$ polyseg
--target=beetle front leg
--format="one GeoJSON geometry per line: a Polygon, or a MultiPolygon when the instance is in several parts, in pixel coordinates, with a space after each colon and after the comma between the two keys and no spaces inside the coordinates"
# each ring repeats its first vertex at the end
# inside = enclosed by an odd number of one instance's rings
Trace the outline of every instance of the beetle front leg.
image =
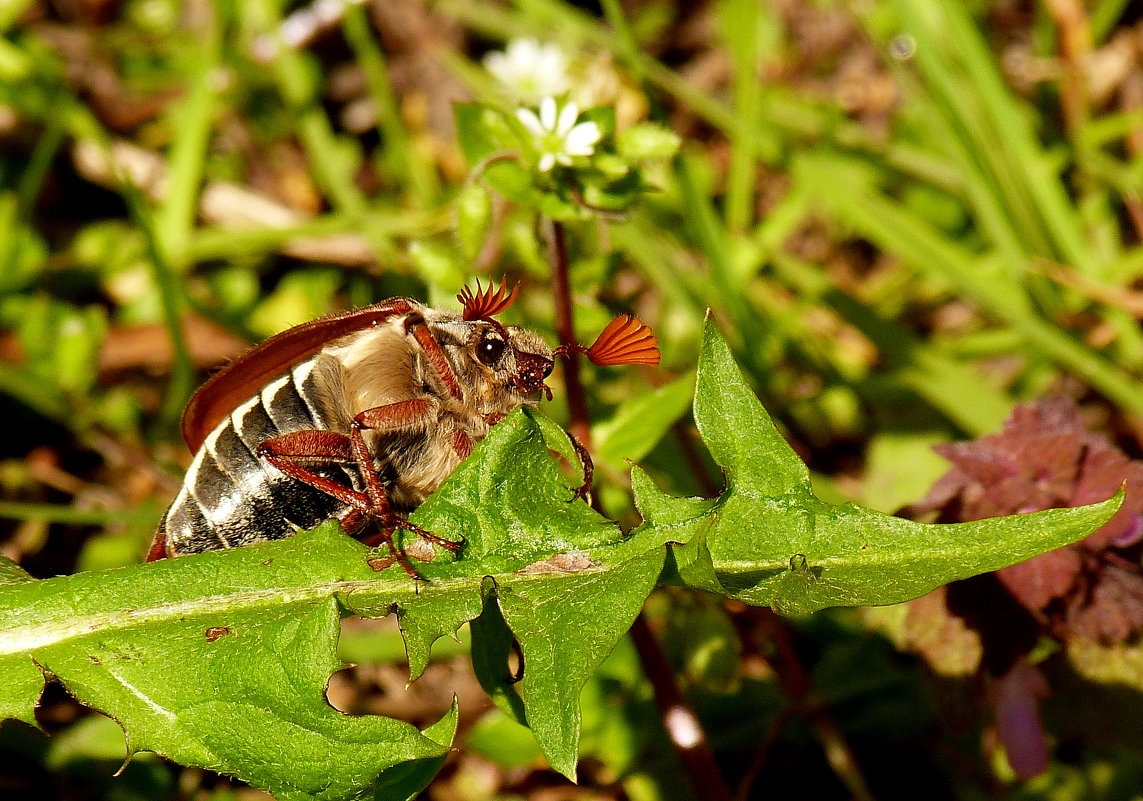
{"type": "Polygon", "coordinates": [[[412,578],[420,578],[406,557],[394,543],[393,534],[398,527],[408,530],[455,553],[462,544],[441,538],[414,525],[393,511],[373,464],[361,432],[363,428],[392,431],[416,427],[423,422],[428,401],[415,400],[367,410],[355,419],[350,435],[324,430],[305,430],[286,434],[266,440],[257,449],[256,454],[290,477],[324,492],[347,505],[337,517],[347,533],[356,534],[371,520],[376,520],[381,530],[373,537],[362,540],[371,545],[386,544],[395,559],[412,578]],[[366,487],[365,491],[356,490],[315,472],[312,468],[331,464],[356,465],[366,487]]]}
{"type": "Polygon", "coordinates": [[[383,527],[382,537],[399,561],[402,557],[392,539],[392,534],[396,527],[412,532],[434,544],[456,553],[464,543],[448,540],[418,527],[403,517],[393,512],[379,477],[372,468],[372,458],[364,439],[363,431],[368,430],[383,433],[388,433],[418,429],[436,417],[437,404],[429,398],[418,398],[366,409],[354,417],[351,425],[350,442],[353,454],[365,479],[366,492],[383,527]]]}
{"type": "Polygon", "coordinates": [[[582,498],[586,499],[592,488],[594,471],[594,464],[589,451],[575,436],[569,433],[569,438],[580,461],[584,479],[582,485],[573,490],[573,497],[569,499],[569,503],[582,498]]]}

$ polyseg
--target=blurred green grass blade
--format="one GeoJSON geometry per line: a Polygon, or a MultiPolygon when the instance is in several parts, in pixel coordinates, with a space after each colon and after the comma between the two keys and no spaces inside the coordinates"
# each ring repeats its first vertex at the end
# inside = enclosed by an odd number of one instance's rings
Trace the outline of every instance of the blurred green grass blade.
{"type": "Polygon", "coordinates": [[[678,162],[678,180],[683,206],[683,214],[691,234],[708,261],[711,281],[700,284],[705,288],[704,300],[709,307],[722,310],[732,317],[739,340],[736,344],[756,369],[756,354],[746,344],[761,341],[759,320],[747,302],[741,280],[735,273],[729,253],[730,241],[728,233],[716,213],[702,184],[697,156],[684,155],[678,162]]]}
{"type": "MultiPolygon", "coordinates": [[[[157,289],[165,327],[172,346],[172,358],[171,374],[158,417],[158,427],[170,432],[175,430],[182,410],[194,386],[195,379],[194,368],[182,329],[181,315],[184,304],[184,289],[181,275],[174,273],[155,229],[155,213],[138,187],[134,185],[127,174],[117,174],[119,192],[127,206],[130,217],[142,233],[152,277],[157,289]]],[[[89,140],[102,150],[108,164],[117,163],[110,151],[110,137],[88,107],[73,103],[68,116],[68,129],[76,140],[89,140]]]]}
{"type": "Polygon", "coordinates": [[[11,43],[5,39],[0,38],[0,81],[16,82],[27,78],[32,75],[34,68],[34,63],[25,50],[11,43]]]}
{"type": "Polygon", "coordinates": [[[204,30],[195,31],[201,39],[194,49],[186,72],[190,85],[183,100],[171,106],[169,122],[174,138],[167,155],[167,176],[164,196],[154,214],[155,235],[169,267],[180,274],[188,267],[187,246],[197,218],[200,188],[206,163],[214,114],[221,53],[221,3],[205,14],[204,30]]]}
{"type": "Polygon", "coordinates": [[[155,509],[144,507],[133,509],[87,509],[49,504],[0,500],[0,518],[19,520],[42,520],[47,522],[74,525],[86,525],[105,526],[113,524],[156,524],[155,509]]]}
{"type": "Polygon", "coordinates": [[[1029,252],[1050,253],[1048,241],[1039,227],[1029,194],[1013,170],[1011,160],[976,88],[951,56],[946,58],[937,34],[915,20],[908,30],[917,39],[916,62],[921,70],[922,82],[911,81],[907,72],[901,77],[911,89],[905,94],[916,107],[913,117],[932,139],[956,160],[965,176],[965,192],[976,211],[976,219],[1015,265],[1029,252]]]}
{"type": "Polygon", "coordinates": [[[693,394],[694,373],[686,373],[669,383],[652,391],[630,397],[621,404],[611,418],[593,427],[594,459],[619,471],[625,471],[625,459],[637,461],[645,457],[690,407],[693,394]]]}
{"type": "Polygon", "coordinates": [[[4,32],[11,28],[16,21],[22,16],[27,9],[33,5],[33,0],[6,0],[0,4],[0,32],[4,32]]]}
{"type": "Polygon", "coordinates": [[[120,193],[126,202],[133,221],[143,235],[152,277],[157,289],[165,327],[171,343],[173,356],[170,378],[159,410],[158,425],[163,432],[170,433],[176,430],[183,409],[194,387],[195,379],[194,367],[182,328],[182,312],[185,305],[184,289],[181,277],[172,267],[155,231],[153,213],[141,191],[124,177],[120,193]]]}
{"type": "Polygon", "coordinates": [[[798,178],[819,201],[820,205],[870,238],[878,245],[907,259],[917,269],[938,275],[977,303],[1007,318],[1030,314],[1030,305],[1017,281],[1007,280],[997,268],[985,269],[982,256],[972,253],[920,218],[908,207],[891,199],[856,175],[851,179],[846,173],[853,175],[862,166],[829,154],[800,160],[798,167],[798,178]]]}
{"type": "Polygon", "coordinates": [[[686,315],[696,320],[701,320],[707,306],[704,289],[704,276],[698,274],[681,259],[681,244],[649,219],[639,216],[622,225],[611,227],[610,232],[614,243],[651,283],[656,286],[671,306],[683,310],[686,315]]]}
{"type": "Polygon", "coordinates": [[[417,154],[401,115],[398,98],[393,90],[385,57],[379,46],[364,7],[351,3],[346,5],[342,29],[366,78],[384,143],[382,156],[392,175],[403,177],[419,208],[429,208],[440,189],[439,182],[430,162],[417,154]]]}
{"type": "Polygon", "coordinates": [[[921,397],[967,434],[981,436],[999,430],[1015,402],[989,383],[974,369],[944,354],[897,322],[883,317],[870,307],[833,286],[819,269],[788,256],[779,255],[773,260],[776,272],[804,298],[827,305],[872,341],[890,375],[921,397]]]}
{"type": "Polygon", "coordinates": [[[1143,107],[1120,111],[1111,111],[1089,121],[1083,128],[1080,139],[1076,144],[1086,150],[1091,150],[1111,143],[1143,127],[1143,107]]]}
{"type": "Polygon", "coordinates": [[[1002,280],[999,272],[982,269],[982,256],[969,252],[917,218],[905,207],[873,190],[838,192],[829,190],[837,185],[837,171],[823,168],[819,174],[822,203],[840,220],[853,227],[885,251],[898,254],[918,270],[939,275],[976,303],[1020,332],[1031,345],[1049,359],[1082,377],[1110,398],[1132,411],[1143,412],[1143,384],[1038,315],[1018,287],[1002,280]]]}
{"type": "Polygon", "coordinates": [[[774,30],[780,25],[777,15],[755,0],[721,0],[716,9],[721,36],[731,57],[733,66],[732,109],[734,125],[730,132],[731,156],[728,168],[724,215],[726,226],[731,232],[741,232],[752,223],[756,185],[756,159],[760,157],[767,163],[776,163],[781,149],[770,132],[761,114],[762,98],[761,65],[768,46],[767,29],[774,30]]]}
{"type": "Polygon", "coordinates": [[[728,300],[735,296],[736,287],[728,254],[729,240],[727,232],[716,214],[701,177],[701,169],[697,155],[684,154],[678,163],[678,182],[683,206],[682,214],[695,241],[708,260],[711,276],[718,292],[728,300]]]}
{"type": "Polygon", "coordinates": [[[336,208],[351,215],[361,217],[369,204],[355,182],[358,162],[349,151],[349,142],[339,140],[319,100],[321,75],[309,53],[298,52],[277,37],[283,21],[279,4],[270,0],[258,0],[252,5],[278,44],[271,65],[280,93],[287,107],[295,116],[296,133],[307,156],[308,164],[318,185],[336,208]]]}
{"type": "Polygon", "coordinates": [[[900,77],[905,85],[913,89],[908,92],[912,105],[912,115],[924,129],[935,145],[948,155],[951,162],[957,165],[961,176],[961,191],[978,225],[1003,256],[1005,263],[1013,273],[1023,269],[1029,256],[1029,245],[1014,224],[1004,200],[1005,194],[997,185],[995,178],[981,162],[972,140],[958,135],[957,126],[946,117],[940,103],[907,75],[902,73],[900,77]]]}
{"type": "Polygon", "coordinates": [[[1120,20],[1132,0],[1098,0],[1089,11],[1088,23],[1091,39],[1095,46],[1102,45],[1120,20]]]}
{"type": "Polygon", "coordinates": [[[1137,245],[1123,252],[1121,256],[1111,265],[1108,271],[1110,280],[1119,283],[1129,283],[1143,274],[1143,245],[1137,245]]]}
{"type": "Polygon", "coordinates": [[[968,79],[960,84],[961,91],[973,91],[978,103],[974,113],[983,112],[989,123],[987,137],[975,142],[983,154],[996,156],[998,174],[1011,181],[1012,194],[1005,195],[1018,215],[1025,210],[1017,204],[1027,203],[1027,210],[1037,216],[1039,224],[1032,234],[1055,244],[1056,252],[1065,260],[1083,269],[1090,263],[1090,253],[1073,206],[1029,124],[1027,112],[1014,97],[999,73],[996,61],[967,10],[960,2],[902,0],[905,19],[931,20],[930,40],[935,52],[947,57],[935,63],[928,77],[935,78],[938,71],[948,74],[963,71],[968,79]]]}
{"type": "Polygon", "coordinates": [[[44,130],[37,140],[31,155],[20,176],[17,189],[17,195],[22,217],[29,220],[32,216],[35,204],[52,163],[62,144],[66,133],[72,101],[71,95],[61,88],[57,91],[55,100],[51,103],[44,130]]]}
{"type": "Polygon", "coordinates": [[[973,133],[973,147],[991,163],[1015,221],[1031,212],[1036,222],[1023,228],[1031,240],[1050,242],[1052,249],[1042,255],[1053,255],[1081,270],[1097,269],[1099,262],[1087,243],[1080,221],[1053,165],[1032,131],[1026,113],[1002,80],[994,59],[965,5],[951,0],[897,0],[900,17],[917,40],[917,60],[930,86],[938,89],[964,129],[973,133]]]}
{"type": "Polygon", "coordinates": [[[64,395],[54,387],[50,386],[39,377],[5,361],[0,361],[0,391],[16,399],[26,406],[51,419],[72,428],[75,422],[72,415],[70,405],[64,395]]]}
{"type": "MultiPolygon", "coordinates": [[[[394,239],[418,239],[448,230],[451,216],[447,207],[422,212],[385,206],[374,207],[362,220],[338,211],[299,221],[295,224],[279,227],[248,227],[203,226],[193,231],[188,253],[193,261],[226,260],[274,253],[296,240],[318,239],[348,234],[361,236],[363,229],[369,229],[374,236],[374,243],[382,238],[388,244],[394,239]]],[[[387,244],[385,253],[393,252],[394,248],[387,244]]]]}
{"type": "Polygon", "coordinates": [[[630,26],[619,0],[601,0],[601,4],[605,18],[612,29],[612,34],[616,50],[620,55],[623,61],[630,64],[636,80],[642,83],[645,78],[642,71],[642,64],[638,57],[641,50],[639,43],[630,26]]]}
{"type": "MultiPolygon", "coordinates": [[[[562,36],[570,35],[582,39],[606,37],[613,48],[617,47],[614,37],[616,32],[609,32],[598,23],[598,19],[572,4],[561,0],[516,0],[514,8],[523,14],[527,24],[537,26],[537,30],[548,31],[560,31],[562,36]]],[[[479,9],[486,8],[488,4],[477,1],[474,6],[479,9]]],[[[518,35],[526,35],[522,30],[518,35]]]]}

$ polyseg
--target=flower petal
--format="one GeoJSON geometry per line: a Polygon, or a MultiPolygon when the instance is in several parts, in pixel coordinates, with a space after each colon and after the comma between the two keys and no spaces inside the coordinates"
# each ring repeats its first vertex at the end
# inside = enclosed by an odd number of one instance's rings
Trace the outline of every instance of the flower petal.
{"type": "Polygon", "coordinates": [[[541,101],[539,119],[545,132],[549,132],[554,131],[557,121],[557,103],[554,97],[546,97],[541,101]]]}
{"type": "Polygon", "coordinates": [[[585,122],[577,125],[568,132],[564,142],[564,151],[572,155],[592,155],[594,144],[601,139],[602,133],[597,123],[593,122],[585,122]]]}
{"type": "Polygon", "coordinates": [[[547,132],[540,119],[535,112],[527,108],[518,108],[516,111],[517,118],[534,137],[543,137],[547,132]]]}
{"type": "Polygon", "coordinates": [[[555,163],[556,157],[554,154],[547,152],[542,154],[538,163],[538,169],[542,172],[546,172],[552,169],[555,163]]]}
{"type": "Polygon", "coordinates": [[[487,54],[483,59],[483,64],[487,70],[491,73],[499,80],[506,83],[511,72],[511,68],[508,57],[504,52],[497,51],[487,54]]]}
{"type": "Polygon", "coordinates": [[[557,134],[566,135],[574,126],[579,114],[579,110],[578,105],[574,102],[570,101],[560,110],[557,122],[553,129],[557,134]]]}
{"type": "Polygon", "coordinates": [[[534,66],[541,56],[543,48],[537,39],[530,37],[524,37],[511,40],[507,49],[509,56],[517,65],[530,68],[534,66]]]}

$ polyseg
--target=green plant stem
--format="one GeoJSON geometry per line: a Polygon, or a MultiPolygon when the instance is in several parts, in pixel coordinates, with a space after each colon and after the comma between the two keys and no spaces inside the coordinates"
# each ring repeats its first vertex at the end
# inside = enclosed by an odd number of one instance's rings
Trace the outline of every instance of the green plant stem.
{"type": "MultiPolygon", "coordinates": [[[[661,713],[665,728],[696,795],[705,801],[730,801],[730,791],[717,767],[713,752],[693,708],[683,694],[660,644],[649,628],[644,615],[641,611],[633,623],[630,633],[644,672],[654,691],[655,702],[661,713]]],[[[569,410],[569,430],[590,453],[590,425],[585,394],[579,374],[579,353],[572,347],[575,343],[573,309],[570,288],[570,269],[565,230],[562,224],[553,220],[544,220],[544,228],[548,239],[556,329],[560,344],[566,348],[565,385],[569,410]]],[[[605,516],[597,494],[592,493],[592,507],[605,516]]]]}
{"type": "Polygon", "coordinates": [[[763,656],[774,668],[780,685],[797,712],[802,713],[808,719],[821,746],[828,763],[856,801],[874,801],[874,797],[868,787],[845,737],[839,726],[812,695],[812,680],[795,649],[789,625],[769,608],[761,607],[748,611],[759,627],[759,634],[769,639],[773,645],[776,657],[763,656]]]}
{"type": "Polygon", "coordinates": [[[565,230],[560,222],[549,220],[545,224],[549,247],[549,258],[552,270],[552,293],[554,308],[556,333],[561,345],[565,347],[565,365],[564,374],[569,412],[569,428],[573,436],[590,452],[590,424],[585,395],[579,373],[580,354],[574,347],[576,343],[569,277],[570,272],[565,230]]]}
{"type": "Polygon", "coordinates": [[[730,801],[731,793],[715,761],[714,754],[689,702],[682,693],[660,644],[648,625],[644,613],[636,617],[629,634],[635,646],[645,675],[653,688],[655,701],[660,710],[668,736],[686,772],[696,796],[707,801],[730,801]]]}

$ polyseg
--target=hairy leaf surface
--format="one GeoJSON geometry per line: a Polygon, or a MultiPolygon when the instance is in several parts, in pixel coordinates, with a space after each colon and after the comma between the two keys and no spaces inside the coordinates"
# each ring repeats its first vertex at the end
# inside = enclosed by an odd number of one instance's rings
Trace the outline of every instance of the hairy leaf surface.
{"type": "Polygon", "coordinates": [[[695,587],[794,614],[833,605],[884,604],[915,597],[944,582],[1008,564],[1079,538],[1109,518],[1119,502],[950,526],[926,526],[849,506],[830,506],[812,496],[806,468],[786,445],[745,383],[720,335],[707,324],[694,411],[703,437],[727,475],[727,490],[717,499],[679,499],[662,494],[640,470],[632,478],[645,524],[628,536],[573,496],[548,448],[571,453],[554,428],[523,409],[502,422],[414,516],[415,523],[442,536],[465,541],[459,554],[417,563],[423,580],[415,582],[381,550],[366,548],[330,523],[290,540],[36,582],[10,563],[0,563],[0,715],[32,722],[46,671],[81,701],[117,719],[126,732],[129,752],[152,749],[177,761],[235,775],[284,799],[408,798],[416,794],[439,765],[455,729],[455,712],[423,733],[406,723],[377,716],[348,717],[330,707],[323,693],[330,674],[340,667],[335,652],[341,615],[399,616],[414,678],[425,669],[434,641],[472,620],[473,667],[495,702],[529,727],[551,765],[574,777],[580,723],[579,694],[588,678],[624,635],[660,575],[670,542],[679,578],[695,587]],[[509,673],[514,651],[524,659],[521,677],[509,673]]]}
{"type": "Polygon", "coordinates": [[[694,414],[702,437],[726,476],[726,491],[716,500],[677,499],[661,493],[641,470],[632,477],[638,506],[647,521],[635,534],[654,532],[673,541],[678,574],[687,584],[755,605],[768,605],[785,614],[806,614],[829,606],[890,604],[914,598],[948,582],[1006,566],[1078,540],[1106,522],[1120,506],[1122,495],[1094,505],[950,525],[926,525],[882,514],[851,504],[836,506],[818,500],[811,491],[808,470],[777,431],[762,405],[748,388],[722,337],[708,318],[699,365],[694,414]]]}
{"type": "Polygon", "coordinates": [[[44,680],[40,665],[80,700],[121,722],[131,750],[153,750],[179,762],[232,774],[283,799],[350,799],[369,794],[380,773],[391,790],[395,766],[415,760],[436,760],[448,750],[440,728],[428,738],[406,723],[376,716],[348,717],[329,707],[323,694],[329,675],[341,667],[335,656],[340,615],[346,610],[373,617],[398,612],[415,676],[425,668],[432,642],[480,614],[486,604],[503,604],[505,617],[527,658],[534,653],[535,668],[517,688],[524,696],[522,709],[551,763],[573,776],[579,724],[578,689],[626,631],[659,574],[666,551],[651,535],[634,541],[570,494],[534,417],[519,412],[500,424],[415,518],[420,526],[466,543],[459,559],[417,563],[425,581],[414,582],[381,551],[367,548],[328,524],[289,540],[35,582],[11,569],[0,578],[0,713],[30,722],[44,680]],[[567,668],[544,666],[549,658],[567,668]]]}

